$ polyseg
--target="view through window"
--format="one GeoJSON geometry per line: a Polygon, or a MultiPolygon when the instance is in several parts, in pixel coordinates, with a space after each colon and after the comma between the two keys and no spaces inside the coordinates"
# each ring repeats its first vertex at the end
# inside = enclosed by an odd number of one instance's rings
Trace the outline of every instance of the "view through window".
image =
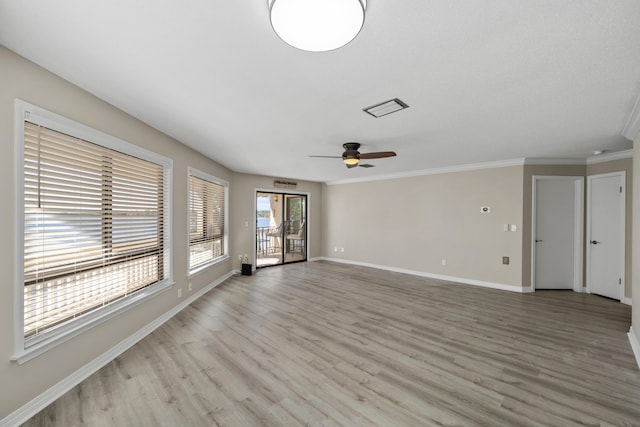
{"type": "Polygon", "coordinates": [[[228,187],[225,183],[194,169],[190,169],[189,184],[189,262],[190,272],[199,269],[226,255],[226,229],[225,225],[227,189],[228,187]]]}
{"type": "Polygon", "coordinates": [[[296,194],[265,192],[257,192],[256,197],[256,267],[264,267],[307,260],[306,250],[307,244],[307,196],[303,194],[296,194]]]}
{"type": "Polygon", "coordinates": [[[163,281],[168,275],[165,217],[167,191],[165,166],[63,133],[30,121],[24,121],[23,160],[23,175],[23,331],[26,342],[84,315],[108,306],[145,288],[163,281]]]}

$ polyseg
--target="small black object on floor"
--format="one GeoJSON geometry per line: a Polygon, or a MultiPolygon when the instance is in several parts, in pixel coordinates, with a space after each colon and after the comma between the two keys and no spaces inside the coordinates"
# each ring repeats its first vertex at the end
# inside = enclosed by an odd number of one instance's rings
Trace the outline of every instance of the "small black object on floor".
{"type": "Polygon", "coordinates": [[[247,276],[251,276],[252,274],[252,264],[243,263],[242,265],[241,274],[247,276]]]}

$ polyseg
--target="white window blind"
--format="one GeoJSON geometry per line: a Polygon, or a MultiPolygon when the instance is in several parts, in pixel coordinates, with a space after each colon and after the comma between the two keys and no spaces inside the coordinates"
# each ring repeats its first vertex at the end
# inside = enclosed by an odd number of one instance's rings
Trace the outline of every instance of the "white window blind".
{"type": "Polygon", "coordinates": [[[81,315],[97,309],[165,279],[165,190],[166,183],[163,166],[32,123],[24,121],[24,338],[32,338],[81,315]]]}
{"type": "Polygon", "coordinates": [[[226,185],[212,181],[196,175],[191,171],[189,178],[189,264],[191,272],[225,255],[225,245],[226,185]]]}

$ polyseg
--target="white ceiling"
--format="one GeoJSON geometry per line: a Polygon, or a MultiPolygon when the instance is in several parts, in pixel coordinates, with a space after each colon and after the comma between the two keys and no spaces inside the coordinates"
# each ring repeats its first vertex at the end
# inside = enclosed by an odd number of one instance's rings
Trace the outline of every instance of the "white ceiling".
{"type": "Polygon", "coordinates": [[[57,0],[0,0],[0,43],[235,171],[317,181],[334,181],[501,160],[536,157],[587,158],[596,148],[615,152],[632,146],[621,134],[640,91],[640,1],[636,0],[368,0],[364,28],[355,40],[339,50],[321,53],[302,52],[283,43],[270,28],[267,0],[57,0]],[[344,141],[362,142],[361,152],[395,150],[398,157],[371,161],[377,167],[346,169],[339,159],[311,158],[307,155],[341,155],[344,141]],[[404,100],[411,108],[377,120],[361,109],[396,97],[404,100]]]}

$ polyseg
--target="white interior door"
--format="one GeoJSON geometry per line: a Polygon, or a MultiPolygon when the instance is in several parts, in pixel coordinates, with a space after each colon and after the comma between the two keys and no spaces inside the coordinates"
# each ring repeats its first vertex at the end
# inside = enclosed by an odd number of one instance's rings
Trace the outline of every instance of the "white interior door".
{"type": "Polygon", "coordinates": [[[588,278],[587,284],[590,292],[618,300],[622,298],[622,293],[624,270],[624,249],[625,195],[624,191],[625,179],[624,173],[614,173],[592,176],[588,177],[588,236],[589,240],[588,251],[588,264],[587,268],[588,278]]]}
{"type": "Polygon", "coordinates": [[[533,246],[534,272],[533,283],[534,289],[579,289],[580,285],[581,256],[581,217],[583,212],[580,208],[582,197],[582,178],[570,177],[534,177],[534,211],[533,246]]]}

